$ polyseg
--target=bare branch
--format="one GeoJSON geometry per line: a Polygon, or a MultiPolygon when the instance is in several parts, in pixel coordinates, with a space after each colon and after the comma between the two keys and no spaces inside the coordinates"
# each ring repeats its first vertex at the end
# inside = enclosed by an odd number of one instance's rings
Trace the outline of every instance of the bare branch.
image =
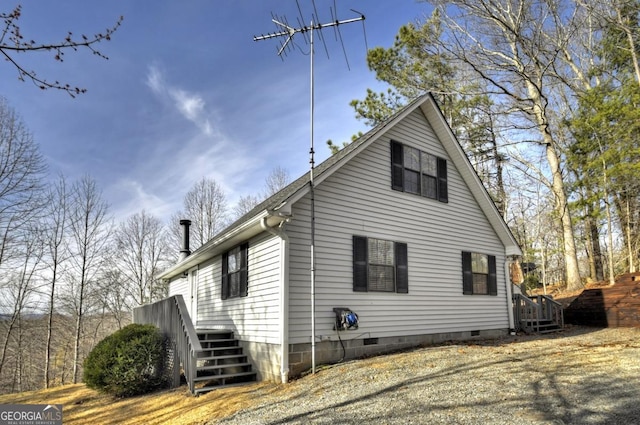
{"type": "Polygon", "coordinates": [[[120,26],[124,18],[121,15],[114,25],[102,32],[89,37],[82,35],[78,38],[71,31],[59,42],[42,43],[23,37],[18,21],[22,14],[22,8],[19,4],[11,13],[0,13],[0,19],[5,23],[0,33],[0,54],[12,65],[17,69],[19,81],[25,81],[29,80],[41,90],[54,89],[65,91],[72,97],[86,92],[86,89],[57,81],[50,81],[45,78],[39,77],[34,70],[28,70],[20,64],[13,55],[26,52],[52,52],[54,61],[64,62],[64,54],[68,51],[76,52],[81,48],[87,49],[93,54],[108,61],[108,57],[94,46],[103,41],[110,41],[112,36],[120,26]]]}

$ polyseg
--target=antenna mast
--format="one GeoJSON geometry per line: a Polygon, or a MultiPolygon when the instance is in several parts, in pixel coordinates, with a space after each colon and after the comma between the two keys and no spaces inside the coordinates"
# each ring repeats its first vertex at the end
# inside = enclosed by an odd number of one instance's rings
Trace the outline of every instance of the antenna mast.
{"type": "MultiPolygon", "coordinates": [[[[310,56],[310,148],[309,152],[310,158],[310,219],[310,237],[311,307],[311,337],[312,359],[312,374],[316,369],[316,350],[315,313],[315,274],[316,270],[315,259],[315,211],[314,178],[314,96],[314,30],[318,30],[323,45],[322,28],[334,27],[342,42],[342,37],[339,31],[339,26],[365,20],[365,15],[350,9],[361,16],[354,18],[343,20],[334,19],[333,21],[325,23],[319,23],[315,9],[315,4],[312,0],[315,13],[312,17],[309,25],[303,25],[302,13],[298,4],[301,19],[298,27],[290,26],[285,18],[280,18],[272,15],[272,21],[276,26],[278,31],[266,35],[254,36],[253,41],[260,41],[275,38],[285,38],[278,50],[277,54],[281,57],[286,53],[286,49],[290,49],[295,35],[301,33],[306,38],[306,33],[309,32],[310,56]]],[[[325,50],[328,54],[325,43],[325,50]]]]}

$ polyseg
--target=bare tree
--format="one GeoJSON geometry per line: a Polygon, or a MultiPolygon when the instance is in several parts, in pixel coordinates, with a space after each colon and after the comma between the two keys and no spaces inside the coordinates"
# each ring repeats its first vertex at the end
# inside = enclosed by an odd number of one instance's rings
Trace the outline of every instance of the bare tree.
{"type": "Polygon", "coordinates": [[[126,280],[121,271],[114,267],[107,267],[100,275],[98,279],[98,287],[99,295],[103,309],[114,319],[117,329],[120,329],[129,324],[132,316],[131,309],[134,303],[131,293],[125,288],[123,284],[126,280]]]}
{"type": "Polygon", "coordinates": [[[69,257],[68,247],[69,229],[69,190],[65,178],[61,175],[55,183],[49,188],[48,201],[45,213],[43,230],[44,234],[44,241],[47,252],[45,260],[48,270],[49,285],[48,290],[48,303],[47,326],[45,350],[44,377],[44,387],[48,389],[50,382],[49,370],[51,363],[51,356],[53,336],[53,326],[55,311],[56,286],[62,274],[62,268],[69,257]]]}
{"type": "Polygon", "coordinates": [[[43,204],[42,200],[43,178],[46,167],[37,145],[19,117],[3,98],[0,98],[0,265],[13,258],[22,256],[19,238],[19,229],[27,223],[35,218],[43,204]]]}
{"type": "Polygon", "coordinates": [[[119,272],[118,280],[123,292],[128,293],[135,306],[159,300],[166,295],[166,289],[161,281],[155,277],[167,264],[170,250],[165,229],[160,220],[144,211],[133,215],[119,225],[114,234],[116,249],[114,253],[114,266],[119,272]]]}
{"type": "Polygon", "coordinates": [[[87,91],[83,88],[73,87],[67,83],[62,83],[58,81],[51,81],[38,76],[35,71],[26,69],[16,58],[16,54],[28,52],[48,52],[52,54],[55,61],[63,62],[65,53],[70,51],[74,52],[81,48],[86,48],[93,54],[105,59],[109,58],[96,49],[96,44],[105,41],[109,41],[122,22],[122,16],[117,20],[114,26],[92,36],[82,35],[78,38],[69,31],[61,41],[40,43],[23,34],[18,22],[22,14],[22,5],[18,5],[10,12],[0,13],[0,18],[3,22],[3,27],[0,31],[0,55],[9,63],[15,67],[18,73],[18,79],[22,81],[30,80],[38,87],[43,90],[52,88],[64,91],[73,97],[87,91]]]}
{"type": "Polygon", "coordinates": [[[264,200],[268,198],[284,188],[291,182],[291,179],[288,171],[282,167],[278,166],[272,170],[265,179],[265,184],[264,189],[261,194],[242,196],[235,205],[233,211],[234,218],[239,218],[250,211],[264,200]]]}
{"type": "MultiPolygon", "coordinates": [[[[0,350],[0,378],[2,374],[3,368],[7,359],[7,355],[10,350],[10,344],[13,333],[19,325],[22,317],[28,309],[34,312],[37,300],[36,294],[43,253],[43,245],[39,229],[30,227],[20,233],[20,241],[23,247],[21,258],[12,260],[11,268],[5,268],[2,274],[2,280],[0,284],[2,286],[3,302],[2,310],[10,312],[0,350]]],[[[20,371],[20,363],[14,359],[14,370],[20,371]]],[[[19,346],[14,346],[12,351],[19,352],[19,346]]],[[[20,378],[19,374],[16,378],[20,378]]]]}
{"type": "MultiPolygon", "coordinates": [[[[176,225],[180,219],[189,219],[192,223],[190,229],[192,249],[196,249],[204,244],[225,227],[228,223],[227,212],[228,207],[226,196],[221,186],[214,180],[205,177],[196,183],[187,193],[183,201],[183,210],[173,215],[171,221],[171,226],[172,244],[179,248],[182,238],[180,228],[176,225]]],[[[178,253],[178,248],[173,251],[178,253]]]]}
{"type": "Polygon", "coordinates": [[[291,181],[289,173],[284,167],[276,166],[268,175],[265,180],[265,188],[264,192],[263,199],[265,199],[276,193],[288,185],[291,181]]]}
{"type": "Polygon", "coordinates": [[[78,382],[81,355],[80,351],[85,315],[91,308],[91,290],[95,285],[96,277],[105,261],[104,254],[111,233],[110,226],[107,216],[108,206],[102,197],[95,180],[86,175],[73,185],[71,193],[70,212],[71,245],[70,250],[70,266],[67,298],[67,302],[75,317],[74,353],[73,360],[73,384],[78,382]]]}
{"type": "Polygon", "coordinates": [[[433,0],[432,3],[438,7],[448,30],[441,43],[451,57],[467,65],[488,84],[493,95],[503,99],[506,107],[522,119],[521,131],[528,129],[535,131],[540,138],[539,144],[544,148],[551,176],[550,189],[554,196],[554,207],[562,232],[567,288],[574,289],[582,287],[580,276],[573,228],[561,162],[561,149],[554,135],[554,124],[552,111],[554,91],[555,66],[563,52],[555,46],[567,46],[572,22],[566,22],[575,16],[560,8],[560,3],[535,0],[433,0]],[[559,40],[550,45],[549,39],[554,37],[559,40]],[[446,14],[455,12],[455,16],[446,14]]]}
{"type": "Polygon", "coordinates": [[[244,215],[250,211],[260,203],[262,199],[257,196],[253,195],[248,195],[240,197],[233,209],[234,217],[238,218],[244,215]]]}

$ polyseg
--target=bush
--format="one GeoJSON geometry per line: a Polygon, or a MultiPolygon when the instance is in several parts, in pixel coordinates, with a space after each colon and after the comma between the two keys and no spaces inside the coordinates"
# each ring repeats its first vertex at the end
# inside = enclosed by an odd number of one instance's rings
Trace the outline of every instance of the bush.
{"type": "Polygon", "coordinates": [[[118,397],[126,397],[148,393],[164,386],[167,382],[163,372],[165,349],[164,339],[157,328],[152,325],[131,324],[112,334],[99,342],[84,361],[84,368],[83,379],[88,387],[118,397]]]}
{"type": "Polygon", "coordinates": [[[524,282],[522,285],[526,292],[528,293],[533,290],[538,288],[540,286],[540,282],[537,276],[536,276],[532,274],[527,274],[525,277],[524,282]]]}

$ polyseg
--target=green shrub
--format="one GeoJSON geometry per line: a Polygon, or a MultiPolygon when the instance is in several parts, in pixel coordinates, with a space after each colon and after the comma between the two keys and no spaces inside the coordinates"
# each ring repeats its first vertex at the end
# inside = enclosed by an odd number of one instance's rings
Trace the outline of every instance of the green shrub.
{"type": "Polygon", "coordinates": [[[163,337],[157,328],[152,325],[131,324],[112,334],[99,342],[84,361],[84,368],[83,379],[88,387],[118,397],[125,397],[143,394],[153,391],[162,387],[167,383],[163,370],[165,346],[163,337]]]}
{"type": "Polygon", "coordinates": [[[540,286],[540,282],[537,276],[532,274],[527,274],[525,277],[523,285],[522,285],[526,291],[528,294],[528,292],[538,288],[540,286]]]}

